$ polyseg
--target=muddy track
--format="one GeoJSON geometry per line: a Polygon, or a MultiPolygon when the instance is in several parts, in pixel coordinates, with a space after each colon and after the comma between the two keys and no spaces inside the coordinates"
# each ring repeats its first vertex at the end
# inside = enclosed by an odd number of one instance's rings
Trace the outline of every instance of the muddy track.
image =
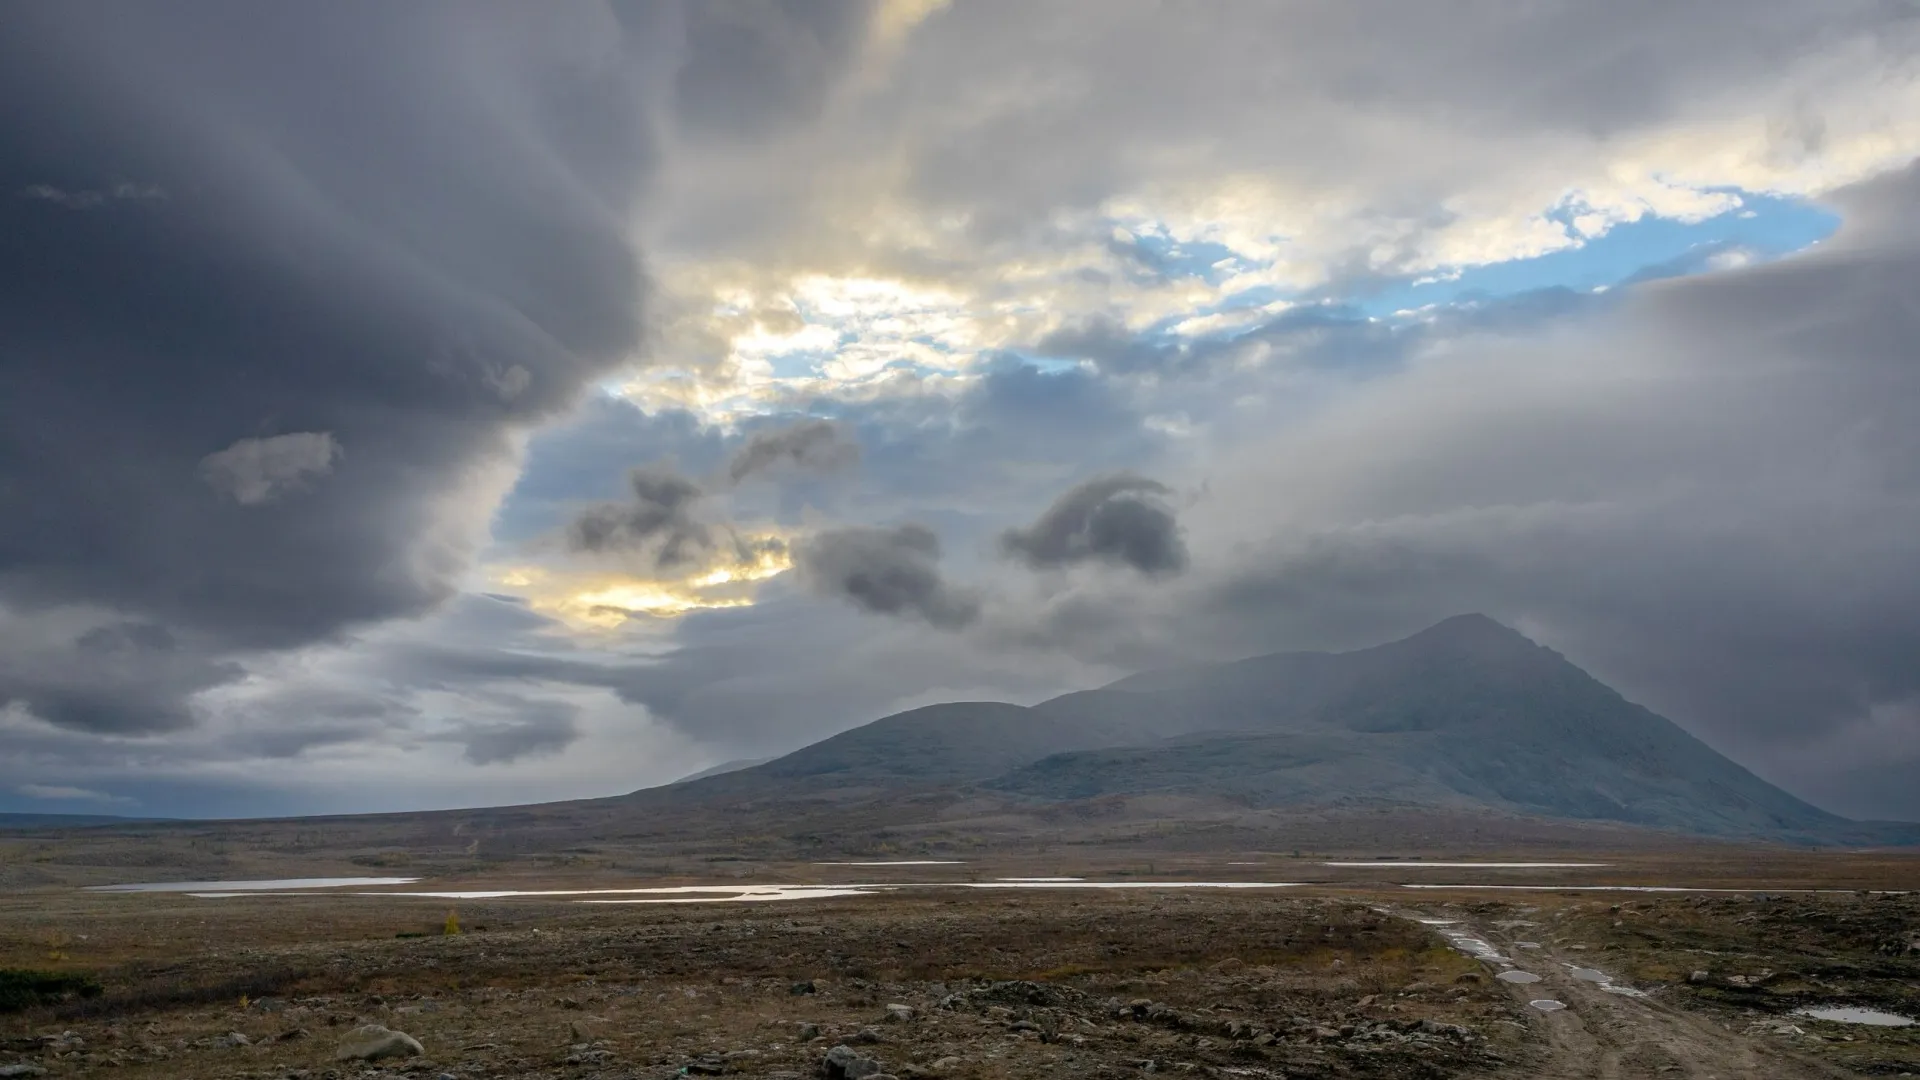
{"type": "MultiPolygon", "coordinates": [[[[1595,958],[1584,952],[1567,952],[1543,940],[1534,947],[1522,947],[1516,942],[1531,940],[1524,929],[1514,932],[1460,918],[1451,925],[1434,928],[1464,932],[1495,947],[1514,969],[1540,976],[1539,983],[1503,983],[1550,1046],[1551,1057],[1545,1065],[1527,1070],[1525,1075],[1583,1080],[1807,1080],[1856,1077],[1851,1073],[1729,1029],[1709,1018],[1605,982],[1593,981],[1595,958]],[[1558,1001],[1566,1008],[1548,1013],[1527,1003],[1543,999],[1558,1001]]],[[[1508,965],[1489,960],[1490,974],[1509,969],[1508,965]]],[[[1432,923],[1424,913],[1400,913],[1432,923]]]]}

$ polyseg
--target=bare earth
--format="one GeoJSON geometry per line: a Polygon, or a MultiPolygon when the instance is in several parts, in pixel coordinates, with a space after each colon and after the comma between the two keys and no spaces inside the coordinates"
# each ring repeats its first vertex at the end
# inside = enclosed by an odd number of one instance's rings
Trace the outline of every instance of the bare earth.
{"type": "MultiPolygon", "coordinates": [[[[0,893],[0,968],[91,974],[102,991],[0,1016],[1,1075],[346,1079],[366,1076],[612,1078],[696,1075],[819,1077],[829,1055],[899,1077],[1129,1076],[1146,1071],[1249,1077],[1794,1078],[1920,1074],[1920,1028],[1867,1028],[1795,1017],[1800,1006],[1847,1002],[1920,1016],[1920,897],[1861,891],[1912,887],[1920,858],[1723,850],[1717,853],[1609,855],[1610,868],[1553,870],[1337,869],[1272,853],[1152,854],[1066,860],[1030,855],[948,866],[877,867],[711,862],[664,879],[528,868],[437,879],[431,888],[593,888],[757,882],[954,882],[1062,874],[1101,879],[1306,881],[1302,887],[1258,891],[903,888],[873,895],[769,903],[585,904],[564,897],[461,900],[317,894],[206,899],[176,894],[99,894],[55,884],[0,893]],[[1687,894],[1403,889],[1401,883],[1656,883],[1681,879],[1744,892],[1687,894]],[[370,1062],[334,1060],[345,1034],[368,1022],[409,1033],[426,1055],[370,1062]],[[1478,936],[1512,965],[1473,959],[1441,934],[1478,936]],[[1541,976],[1530,986],[1496,980],[1509,966],[1541,976]],[[1589,967],[1635,996],[1575,976],[1589,967]],[[1786,892],[1835,882],[1847,892],[1786,892]],[[1528,1005],[1537,998],[1565,1004],[1552,1013],[1528,1005]]],[[[302,875],[392,872],[321,865],[302,875]]]]}

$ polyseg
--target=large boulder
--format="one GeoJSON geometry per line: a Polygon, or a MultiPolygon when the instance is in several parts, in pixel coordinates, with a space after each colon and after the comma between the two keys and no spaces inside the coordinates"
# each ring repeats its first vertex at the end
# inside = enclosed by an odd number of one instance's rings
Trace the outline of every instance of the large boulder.
{"type": "Polygon", "coordinates": [[[336,1060],[365,1060],[370,1061],[396,1057],[419,1056],[425,1054],[422,1044],[410,1035],[375,1024],[368,1024],[355,1028],[343,1037],[336,1055],[336,1060]]]}
{"type": "Polygon", "coordinates": [[[842,1044],[830,1049],[821,1065],[821,1075],[827,1080],[866,1080],[881,1074],[882,1068],[876,1060],[860,1055],[849,1046],[842,1044]]]}

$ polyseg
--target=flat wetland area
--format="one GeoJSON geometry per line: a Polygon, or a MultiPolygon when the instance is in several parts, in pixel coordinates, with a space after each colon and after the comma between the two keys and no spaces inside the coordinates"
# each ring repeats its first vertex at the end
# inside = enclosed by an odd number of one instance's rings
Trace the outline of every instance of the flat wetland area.
{"type": "Polygon", "coordinates": [[[42,880],[0,890],[0,968],[53,979],[0,1014],[0,1075],[345,1079],[365,1076],[615,1078],[689,1075],[966,1077],[1129,1076],[1148,1071],[1236,1077],[1788,1077],[1920,1075],[1920,1028],[1834,1023],[1799,1011],[1839,1005],[1920,1017],[1920,895],[1920,857],[1716,846],[1654,853],[1445,851],[1368,866],[1369,853],[1178,852],[867,855],[757,863],[687,852],[643,866],[591,849],[480,867],[392,858],[233,858],[170,875],[47,857],[60,840],[11,837],[4,855],[42,880]],[[419,877],[414,883],[222,897],[83,890],[83,884],[334,877],[419,877]],[[417,1038],[425,1056],[336,1061],[343,1038],[368,1023],[417,1038]],[[709,892],[443,899],[395,893],[691,887],[709,892]],[[741,902],[717,900],[760,885],[870,887],[868,894],[741,902]],[[1593,866],[1422,866],[1422,862],[1588,862],[1593,866]],[[1288,883],[1255,889],[1178,888],[1179,881],[1288,883]],[[1603,891],[1613,886],[1731,890],[1708,892],[1603,891]],[[587,903],[588,899],[672,900],[676,903],[587,903]]]}

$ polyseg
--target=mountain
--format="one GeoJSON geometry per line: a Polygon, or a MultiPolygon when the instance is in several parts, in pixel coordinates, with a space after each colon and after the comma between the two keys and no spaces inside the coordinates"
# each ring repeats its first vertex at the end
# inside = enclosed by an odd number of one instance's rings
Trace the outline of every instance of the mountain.
{"type": "Polygon", "coordinates": [[[689,782],[753,767],[774,760],[770,757],[748,759],[734,759],[699,770],[670,782],[676,784],[689,782]]]}
{"type": "Polygon", "coordinates": [[[805,793],[844,798],[855,792],[963,787],[1026,801],[1065,802],[1115,796],[1174,795],[1225,797],[1259,808],[1365,804],[1440,808],[1636,825],[1697,834],[1873,842],[1883,832],[1828,813],[1772,786],[1651,711],[1634,704],[1554,652],[1486,616],[1464,614],[1397,642],[1345,653],[1300,652],[1148,672],[1028,707],[982,701],[932,706],[884,718],[758,766],[672,786],[685,797],[709,800],[758,800],[805,793]]]}

